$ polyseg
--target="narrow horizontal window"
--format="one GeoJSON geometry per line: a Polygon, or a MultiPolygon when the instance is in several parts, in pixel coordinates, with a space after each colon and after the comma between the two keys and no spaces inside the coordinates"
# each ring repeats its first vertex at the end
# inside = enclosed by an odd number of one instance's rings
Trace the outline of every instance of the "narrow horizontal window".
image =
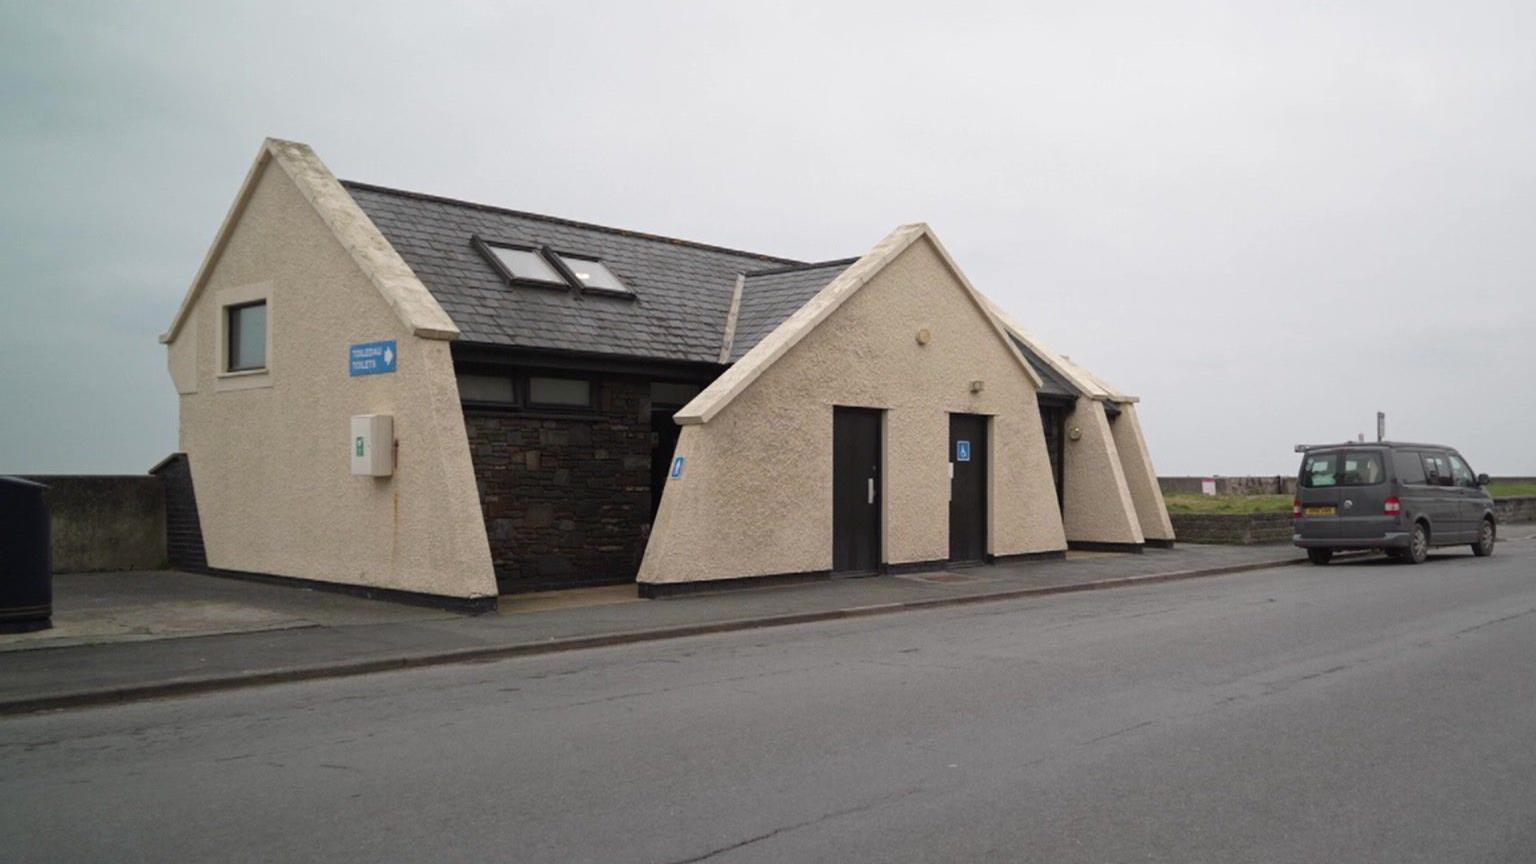
{"type": "Polygon", "coordinates": [[[461,402],[502,405],[516,405],[516,395],[513,378],[506,376],[482,375],[469,374],[457,376],[461,402]]]}
{"type": "Polygon", "coordinates": [[[629,289],[622,283],[610,269],[599,260],[566,255],[558,255],[561,261],[579,281],[583,288],[629,293],[629,289]]]}
{"type": "Polygon", "coordinates": [[[486,247],[503,268],[507,277],[513,280],[535,282],[559,286],[567,286],[567,281],[546,258],[536,250],[503,246],[494,246],[487,244],[486,247]]]}
{"type": "Polygon", "coordinates": [[[653,405],[669,406],[673,405],[680,406],[686,405],[690,401],[701,391],[699,385],[667,382],[651,382],[650,387],[650,398],[653,405]]]}
{"type": "Polygon", "coordinates": [[[233,372],[266,369],[267,321],[267,309],[265,300],[226,308],[227,345],[226,371],[233,372]]]}
{"type": "Polygon", "coordinates": [[[570,407],[591,407],[591,382],[583,379],[575,379],[540,377],[529,377],[528,382],[529,390],[528,403],[538,405],[570,407]]]}

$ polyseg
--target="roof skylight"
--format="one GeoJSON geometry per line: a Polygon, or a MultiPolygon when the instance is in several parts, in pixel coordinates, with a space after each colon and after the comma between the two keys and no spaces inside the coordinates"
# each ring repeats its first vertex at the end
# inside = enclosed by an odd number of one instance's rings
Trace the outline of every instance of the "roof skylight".
{"type": "Polygon", "coordinates": [[[551,263],[535,250],[487,244],[493,255],[505,269],[510,279],[565,286],[568,282],[555,268],[551,263]]]}
{"type": "Polygon", "coordinates": [[[509,284],[539,286],[613,295],[626,299],[635,299],[635,294],[602,261],[594,257],[557,252],[547,246],[487,240],[477,235],[472,237],[472,244],[509,284]]]}
{"type": "Polygon", "coordinates": [[[629,293],[629,289],[599,260],[569,255],[556,254],[559,259],[579,281],[583,289],[629,293]]]}

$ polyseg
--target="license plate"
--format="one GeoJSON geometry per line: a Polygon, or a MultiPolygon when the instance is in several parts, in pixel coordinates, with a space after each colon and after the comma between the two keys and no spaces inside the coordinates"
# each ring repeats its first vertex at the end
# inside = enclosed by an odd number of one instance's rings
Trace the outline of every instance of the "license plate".
{"type": "Polygon", "coordinates": [[[1336,507],[1332,506],[1326,506],[1322,507],[1309,507],[1305,508],[1304,512],[1306,516],[1332,516],[1336,515],[1337,511],[1336,507]]]}

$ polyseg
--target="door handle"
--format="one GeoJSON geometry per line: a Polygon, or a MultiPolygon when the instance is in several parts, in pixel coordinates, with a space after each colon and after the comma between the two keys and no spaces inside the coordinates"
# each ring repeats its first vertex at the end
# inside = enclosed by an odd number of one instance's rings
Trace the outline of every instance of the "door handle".
{"type": "Polygon", "coordinates": [[[874,478],[868,478],[868,503],[872,505],[875,503],[875,483],[874,478]]]}

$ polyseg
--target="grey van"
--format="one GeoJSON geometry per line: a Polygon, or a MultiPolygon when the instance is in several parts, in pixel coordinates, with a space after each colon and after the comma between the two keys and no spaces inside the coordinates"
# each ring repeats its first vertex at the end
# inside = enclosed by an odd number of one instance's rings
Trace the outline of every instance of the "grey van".
{"type": "Polygon", "coordinates": [[[1382,442],[1373,444],[1351,443],[1300,448],[1304,452],[1293,508],[1293,544],[1306,550],[1313,564],[1327,564],[1337,550],[1379,549],[1399,560],[1421,564],[1431,547],[1469,544],[1477,557],[1492,555],[1497,532],[1493,501],[1486,489],[1488,475],[1475,475],[1456,449],[1438,445],[1382,442]]]}

